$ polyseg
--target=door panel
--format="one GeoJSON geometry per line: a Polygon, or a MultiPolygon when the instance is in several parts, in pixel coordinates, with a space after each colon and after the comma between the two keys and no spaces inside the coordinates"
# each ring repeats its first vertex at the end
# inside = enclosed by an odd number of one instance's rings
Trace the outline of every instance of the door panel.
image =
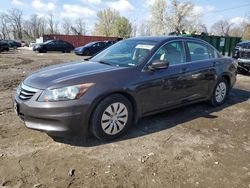
{"type": "Polygon", "coordinates": [[[184,65],[172,66],[167,69],[163,70],[158,70],[153,73],[144,72],[142,77],[144,77],[144,81],[138,84],[137,91],[137,95],[140,102],[143,106],[143,113],[147,113],[153,111],[162,109],[183,103],[190,95],[190,91],[192,90],[193,84],[191,78],[191,74],[188,72],[189,68],[189,64],[182,64],[184,65]]]}
{"type": "Polygon", "coordinates": [[[54,40],[52,43],[51,41],[48,45],[48,46],[47,50],[50,51],[55,51],[56,47],[56,42],[54,40]]]}
{"type": "Polygon", "coordinates": [[[143,105],[143,113],[148,113],[148,112],[162,109],[183,103],[193,95],[193,91],[194,85],[190,71],[191,71],[190,63],[186,63],[186,59],[183,42],[181,41],[175,41],[173,42],[169,42],[162,46],[154,55],[151,60],[151,63],[158,60],[168,61],[170,65],[167,69],[160,70],[156,70],[152,72],[142,72],[143,82],[139,83],[138,92],[138,97],[141,101],[143,105]]]}
{"type": "Polygon", "coordinates": [[[191,65],[191,75],[194,85],[193,95],[195,95],[197,99],[198,98],[205,98],[210,94],[211,90],[212,87],[216,79],[216,71],[214,67],[213,66],[213,61],[211,60],[205,60],[207,61],[193,62],[191,65]]]}
{"type": "Polygon", "coordinates": [[[187,42],[186,42],[188,54],[190,62],[190,71],[193,83],[194,83],[193,93],[194,99],[197,99],[204,98],[208,97],[211,91],[211,89],[216,79],[216,70],[214,66],[214,63],[216,60],[215,54],[213,50],[205,44],[203,43],[189,41],[187,42]]]}

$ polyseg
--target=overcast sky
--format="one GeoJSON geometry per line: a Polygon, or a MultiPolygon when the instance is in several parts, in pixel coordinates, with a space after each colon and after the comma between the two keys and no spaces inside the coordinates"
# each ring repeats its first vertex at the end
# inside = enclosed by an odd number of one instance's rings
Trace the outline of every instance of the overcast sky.
{"type": "MultiPolygon", "coordinates": [[[[21,9],[24,13],[25,17],[28,17],[32,14],[45,15],[49,12],[53,12],[56,18],[56,19],[60,20],[65,17],[74,18],[82,18],[86,23],[89,30],[93,28],[94,23],[96,20],[96,15],[97,11],[110,7],[120,11],[121,15],[125,16],[132,22],[139,22],[145,20],[149,18],[149,7],[153,2],[154,0],[87,0],[8,0],[0,0],[0,11],[5,12],[12,8],[17,8],[21,9]]],[[[230,20],[235,23],[237,23],[245,19],[246,15],[250,13],[250,0],[191,0],[192,3],[194,3],[196,12],[202,12],[204,15],[202,19],[205,24],[209,27],[215,22],[220,19],[225,19],[230,20]]]]}

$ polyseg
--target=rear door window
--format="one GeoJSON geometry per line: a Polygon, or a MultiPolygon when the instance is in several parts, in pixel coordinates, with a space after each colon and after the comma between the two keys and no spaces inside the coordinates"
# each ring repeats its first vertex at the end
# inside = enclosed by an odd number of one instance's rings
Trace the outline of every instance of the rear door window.
{"type": "Polygon", "coordinates": [[[190,60],[193,61],[198,61],[211,59],[216,58],[216,54],[214,50],[211,48],[210,48],[206,45],[199,43],[191,42],[187,42],[187,45],[189,50],[190,60]]]}

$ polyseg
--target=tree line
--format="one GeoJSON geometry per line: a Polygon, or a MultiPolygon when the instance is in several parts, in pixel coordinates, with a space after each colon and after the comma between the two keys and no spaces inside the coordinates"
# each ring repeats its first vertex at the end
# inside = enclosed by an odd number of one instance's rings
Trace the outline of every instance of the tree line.
{"type": "MultiPolygon", "coordinates": [[[[180,34],[181,33],[209,33],[205,24],[203,24],[201,20],[203,13],[195,13],[194,8],[194,4],[188,1],[186,2],[176,0],[172,0],[167,5],[166,0],[155,0],[153,4],[150,7],[149,20],[142,20],[138,23],[135,22],[131,23],[128,18],[121,16],[119,12],[113,9],[108,8],[100,11],[97,14],[97,21],[94,26],[93,30],[90,34],[101,36],[112,36],[126,38],[133,36],[160,35],[167,35],[170,33],[180,34]]],[[[46,34],[63,34],[84,35],[88,32],[87,29],[86,24],[83,19],[79,18],[77,19],[65,18],[60,21],[51,13],[45,16],[39,16],[36,14],[31,15],[28,19],[25,19],[22,11],[18,9],[12,9],[5,13],[0,13],[0,39],[11,39],[9,38],[32,41],[46,34]]],[[[236,25],[227,20],[220,20],[216,22],[211,26],[210,33],[215,35],[226,36],[233,36],[242,37],[246,39],[250,39],[250,17],[248,20],[236,25]]]]}

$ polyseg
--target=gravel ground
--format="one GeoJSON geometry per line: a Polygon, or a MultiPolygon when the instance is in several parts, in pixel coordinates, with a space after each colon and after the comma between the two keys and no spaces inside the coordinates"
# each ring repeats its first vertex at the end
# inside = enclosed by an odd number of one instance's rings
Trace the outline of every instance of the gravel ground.
{"type": "Polygon", "coordinates": [[[133,127],[121,139],[108,143],[101,142],[90,136],[87,140],[72,139],[62,139],[55,141],[44,133],[30,130],[15,116],[12,106],[11,96],[13,90],[23,78],[33,71],[45,66],[70,61],[80,60],[83,58],[72,54],[51,53],[43,54],[38,54],[28,50],[21,50],[0,54],[0,87],[1,91],[0,102],[0,187],[37,187],[41,188],[50,187],[64,188],[69,187],[140,187],[144,188],[151,187],[202,187],[206,188],[211,187],[229,187],[250,188],[250,76],[238,75],[238,80],[227,101],[222,107],[214,108],[204,103],[200,103],[141,119],[138,124],[133,127]]]}

